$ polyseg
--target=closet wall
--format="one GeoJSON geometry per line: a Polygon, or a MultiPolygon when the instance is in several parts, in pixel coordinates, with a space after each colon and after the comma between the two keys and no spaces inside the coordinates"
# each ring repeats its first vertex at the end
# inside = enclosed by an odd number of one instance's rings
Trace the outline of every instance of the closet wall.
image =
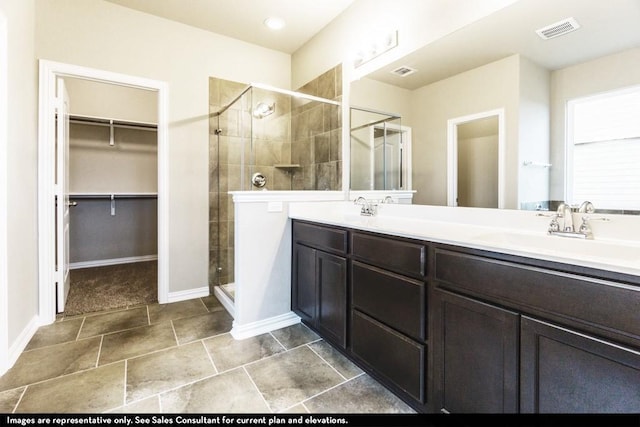
{"type": "Polygon", "coordinates": [[[71,268],[77,268],[157,259],[157,134],[156,129],[157,99],[155,92],[76,79],[65,79],[70,101],[70,116],[69,185],[71,202],[76,202],[70,212],[70,258],[71,268]]]}

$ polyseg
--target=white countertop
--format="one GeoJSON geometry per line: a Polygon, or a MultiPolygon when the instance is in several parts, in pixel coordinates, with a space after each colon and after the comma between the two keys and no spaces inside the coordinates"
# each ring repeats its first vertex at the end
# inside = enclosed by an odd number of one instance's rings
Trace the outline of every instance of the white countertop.
{"type": "MultiPolygon", "coordinates": [[[[414,205],[386,204],[378,205],[378,213],[374,216],[360,216],[360,207],[350,202],[301,202],[289,204],[289,218],[305,220],[391,235],[454,245],[589,267],[640,276],[640,217],[625,215],[608,215],[590,214],[594,240],[587,240],[547,235],[550,217],[538,215],[545,212],[414,205]],[[608,218],[606,222],[595,218],[608,218]]],[[[578,213],[573,221],[580,225],[578,213]]]]}

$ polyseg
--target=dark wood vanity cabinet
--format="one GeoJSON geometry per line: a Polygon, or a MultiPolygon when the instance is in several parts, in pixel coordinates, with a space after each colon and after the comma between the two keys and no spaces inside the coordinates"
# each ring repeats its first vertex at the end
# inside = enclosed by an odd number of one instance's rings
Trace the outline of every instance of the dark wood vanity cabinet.
{"type": "Polygon", "coordinates": [[[553,262],[293,220],[292,308],[304,321],[361,367],[420,412],[480,413],[640,413],[640,277],[553,262]]]}
{"type": "Polygon", "coordinates": [[[434,313],[433,320],[434,363],[433,368],[434,394],[434,410],[446,413],[518,413],[518,386],[519,326],[520,319],[517,313],[445,291],[434,290],[432,309],[434,313]]]}
{"type": "Polygon", "coordinates": [[[598,273],[591,269],[583,269],[580,275],[550,268],[563,266],[549,263],[548,268],[452,250],[435,248],[435,289],[433,293],[434,409],[455,412],[583,413],[640,413],[640,313],[640,291],[635,283],[624,283],[593,276],[598,273]]]}
{"type": "Polygon", "coordinates": [[[327,340],[344,348],[346,347],[347,333],[347,261],[346,257],[347,243],[347,231],[343,230],[304,223],[294,222],[293,226],[292,303],[292,310],[300,316],[302,320],[320,332],[327,340]]]}
{"type": "Polygon", "coordinates": [[[350,304],[351,340],[350,353],[362,366],[405,398],[419,405],[426,404],[427,327],[426,323],[427,293],[425,282],[427,253],[426,245],[422,242],[378,236],[361,232],[351,231],[350,304]]]}
{"type": "Polygon", "coordinates": [[[521,323],[521,398],[520,411],[526,413],[640,413],[640,352],[636,351],[587,335],[534,319],[523,316],[521,323]]]}

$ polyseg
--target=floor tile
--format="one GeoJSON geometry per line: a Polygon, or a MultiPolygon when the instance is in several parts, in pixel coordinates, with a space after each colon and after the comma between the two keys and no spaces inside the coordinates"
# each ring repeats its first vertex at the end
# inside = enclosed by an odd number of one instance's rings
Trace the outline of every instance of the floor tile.
{"type": "Polygon", "coordinates": [[[350,379],[363,373],[363,371],[356,365],[325,341],[323,340],[308,344],[309,347],[334,368],[346,379],[350,379]]]}
{"type": "Polygon", "coordinates": [[[224,334],[204,340],[203,342],[212,358],[217,369],[222,372],[252,362],[268,357],[285,350],[270,334],[265,334],[241,340],[236,340],[229,334],[224,334]]]}
{"type": "Polygon", "coordinates": [[[302,323],[299,323],[294,325],[271,332],[271,333],[285,348],[289,349],[321,339],[318,335],[302,323]]]}
{"type": "Polygon", "coordinates": [[[22,387],[16,389],[0,392],[0,414],[12,413],[16,406],[26,387],[22,387]]]}
{"type": "Polygon", "coordinates": [[[174,327],[179,344],[187,343],[192,341],[210,337],[229,332],[232,328],[233,318],[225,311],[217,311],[209,313],[173,320],[174,327]]]}
{"type": "Polygon", "coordinates": [[[153,304],[148,306],[150,322],[153,324],[185,317],[189,317],[200,314],[204,314],[208,312],[206,307],[199,297],[197,298],[178,302],[165,304],[153,304]]]}
{"type": "Polygon", "coordinates": [[[139,400],[158,393],[216,374],[216,371],[202,343],[198,341],[193,343],[157,352],[128,360],[127,367],[127,403],[139,400]]]}
{"type": "Polygon", "coordinates": [[[168,413],[266,413],[270,412],[269,408],[242,367],[197,382],[160,395],[162,410],[168,413]]]}
{"type": "Polygon", "coordinates": [[[34,335],[24,350],[27,351],[42,347],[59,344],[76,340],[79,331],[83,321],[83,318],[73,319],[74,320],[56,322],[50,325],[40,327],[34,335]]]}
{"type": "Polygon", "coordinates": [[[80,338],[100,335],[130,329],[149,324],[146,306],[133,309],[109,312],[105,314],[86,317],[80,333],[80,338]]]}
{"type": "Polygon", "coordinates": [[[140,327],[110,334],[103,336],[103,343],[100,355],[99,365],[102,365],[116,361],[134,357],[175,346],[177,345],[174,332],[170,322],[140,327]]]}
{"type": "Polygon", "coordinates": [[[366,374],[360,376],[312,398],[304,403],[311,413],[416,413],[409,406],[366,374]]]}
{"type": "Polygon", "coordinates": [[[217,298],[217,297],[213,295],[209,295],[211,296],[201,298],[202,301],[210,312],[217,311],[226,310],[224,307],[217,298]]]}
{"type": "Polygon", "coordinates": [[[53,378],[59,376],[96,367],[100,345],[100,337],[93,338],[45,347],[23,352],[11,369],[0,378],[0,391],[14,388],[53,378]]]}
{"type": "Polygon", "coordinates": [[[160,407],[159,396],[156,395],[151,397],[122,406],[108,412],[113,413],[127,413],[150,414],[156,414],[160,412],[160,407]]]}
{"type": "Polygon", "coordinates": [[[308,347],[303,346],[245,366],[247,371],[273,411],[278,412],[293,406],[344,381],[342,377],[308,347]]]}
{"type": "Polygon", "coordinates": [[[78,373],[57,378],[29,386],[18,406],[16,412],[67,413],[100,413],[122,405],[124,401],[125,362],[117,363],[78,373]]]}
{"type": "Polygon", "coordinates": [[[281,413],[291,414],[302,413],[309,413],[309,412],[303,404],[299,404],[285,410],[281,411],[281,413]]]}

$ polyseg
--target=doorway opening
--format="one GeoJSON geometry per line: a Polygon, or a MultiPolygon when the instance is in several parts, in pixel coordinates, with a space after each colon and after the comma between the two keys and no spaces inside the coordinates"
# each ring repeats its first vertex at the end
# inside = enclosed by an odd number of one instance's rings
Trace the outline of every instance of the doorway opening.
{"type": "Polygon", "coordinates": [[[63,81],[68,97],[68,123],[63,124],[68,130],[68,154],[63,165],[58,164],[58,171],[65,171],[68,191],[63,197],[67,201],[69,220],[57,235],[69,235],[59,240],[59,250],[68,250],[69,274],[69,285],[58,286],[57,312],[68,316],[157,302],[157,92],[82,79],[64,77],[63,81]]]}
{"type": "Polygon", "coordinates": [[[448,206],[492,208],[504,208],[504,109],[498,109],[448,120],[448,189],[447,194],[448,206]]]}
{"type": "Polygon", "coordinates": [[[39,193],[40,315],[43,324],[54,322],[57,312],[64,312],[74,271],[98,268],[114,270],[114,266],[129,266],[150,262],[154,263],[157,302],[164,303],[168,300],[167,161],[167,84],[162,82],[48,61],[40,61],[39,193]],[[62,94],[69,85],[68,111],[65,112],[62,94]],[[113,103],[117,114],[99,110],[113,103]],[[132,108],[146,112],[137,115],[125,113],[132,108]],[[138,237],[136,243],[126,242],[132,237],[138,237]],[[74,111],[74,99],[78,105],[74,111]],[[59,121],[65,115],[67,120],[59,121]]]}

